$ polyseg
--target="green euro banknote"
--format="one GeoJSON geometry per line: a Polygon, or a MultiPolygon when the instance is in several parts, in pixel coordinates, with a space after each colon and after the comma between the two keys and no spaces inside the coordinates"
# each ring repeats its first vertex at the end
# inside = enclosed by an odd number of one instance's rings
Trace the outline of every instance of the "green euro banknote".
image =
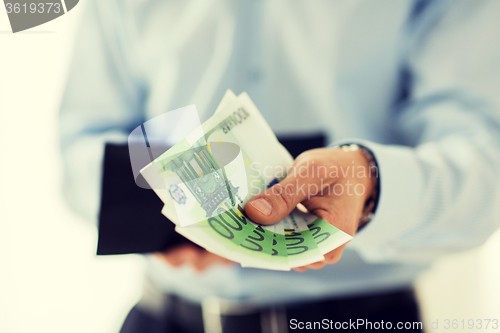
{"type": "Polygon", "coordinates": [[[252,197],[282,180],[293,163],[293,158],[279,142],[266,122],[246,93],[237,96],[228,91],[213,116],[181,141],[144,168],[141,173],[150,184],[158,184],[159,179],[166,185],[154,189],[164,203],[162,213],[176,224],[176,231],[209,251],[239,263],[244,267],[285,270],[322,260],[326,250],[335,248],[350,240],[350,236],[312,215],[295,211],[282,221],[272,226],[259,226],[245,217],[243,207],[252,197]]]}
{"type": "Polygon", "coordinates": [[[288,261],[288,255],[285,242],[285,236],[266,227],[250,222],[256,227],[253,231],[253,233],[249,235],[241,245],[244,249],[252,251],[252,257],[241,262],[243,267],[247,267],[264,268],[278,270],[288,270],[291,268],[288,261]]]}
{"type": "Polygon", "coordinates": [[[184,139],[159,157],[141,171],[146,180],[162,178],[165,183],[164,188],[153,188],[167,206],[162,210],[173,222],[183,227],[217,216],[229,207],[244,206],[249,199],[285,177],[288,169],[293,163],[293,159],[286,149],[281,145],[268,125],[246,94],[237,97],[228,92],[221,103],[226,106],[216,113],[198,129],[191,133],[184,139]]]}
{"type": "Polygon", "coordinates": [[[313,215],[300,212],[297,208],[290,215],[286,217],[284,221],[285,235],[285,242],[289,261],[289,265],[291,268],[303,266],[312,263],[324,260],[324,257],[317,245],[311,232],[308,227],[308,222],[316,218],[313,215]]]}

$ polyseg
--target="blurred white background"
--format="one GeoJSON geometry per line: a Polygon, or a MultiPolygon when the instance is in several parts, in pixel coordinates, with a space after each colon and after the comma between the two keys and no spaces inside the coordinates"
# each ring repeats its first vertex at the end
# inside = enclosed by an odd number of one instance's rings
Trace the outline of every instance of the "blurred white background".
{"type": "Polygon", "coordinates": [[[67,14],[51,22],[24,32],[12,34],[6,13],[2,3],[0,10],[0,76],[1,148],[0,287],[0,333],[7,333],[64,333],[94,333],[117,332],[122,320],[140,294],[142,264],[139,256],[95,257],[97,236],[95,228],[72,213],[65,205],[60,191],[61,169],[58,143],[57,122],[58,108],[70,58],[75,31],[85,3],[83,2],[67,14]]]}
{"type": "MultiPolygon", "coordinates": [[[[96,231],[93,226],[74,215],[65,205],[60,191],[61,169],[57,131],[57,113],[71,53],[75,31],[86,2],[82,1],[72,11],[56,20],[24,32],[12,34],[5,10],[0,9],[0,110],[2,127],[0,131],[1,158],[0,187],[1,194],[0,241],[0,333],[46,332],[55,333],[116,333],[125,315],[139,297],[143,267],[140,256],[95,257],[96,231]]],[[[480,249],[443,258],[436,263],[435,267],[420,278],[417,285],[425,322],[439,320],[439,326],[443,327],[445,319],[463,319],[500,318],[500,232],[480,249]]],[[[476,332],[472,330],[458,328],[452,332],[476,332]]],[[[499,330],[485,329],[480,332],[496,332],[499,330]]],[[[450,332],[444,328],[433,332],[450,332]]]]}

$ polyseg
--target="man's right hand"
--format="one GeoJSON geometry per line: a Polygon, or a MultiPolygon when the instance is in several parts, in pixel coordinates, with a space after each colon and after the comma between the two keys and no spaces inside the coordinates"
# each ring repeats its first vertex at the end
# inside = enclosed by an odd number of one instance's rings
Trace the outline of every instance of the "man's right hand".
{"type": "Polygon", "coordinates": [[[188,244],[183,244],[163,252],[154,253],[154,256],[164,261],[168,264],[174,267],[179,267],[185,265],[192,266],[196,271],[201,272],[216,264],[229,265],[235,263],[219,256],[204,249],[188,244]]]}

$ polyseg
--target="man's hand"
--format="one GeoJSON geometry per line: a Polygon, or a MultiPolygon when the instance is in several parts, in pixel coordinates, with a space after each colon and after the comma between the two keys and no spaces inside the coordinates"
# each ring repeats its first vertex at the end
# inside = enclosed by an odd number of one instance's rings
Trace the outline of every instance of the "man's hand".
{"type": "MultiPolygon", "coordinates": [[[[251,199],[245,206],[245,211],[249,218],[258,223],[266,225],[277,223],[285,217],[301,202],[308,211],[343,231],[353,236],[358,228],[358,223],[365,203],[372,193],[376,178],[376,170],[370,170],[369,162],[360,150],[352,151],[345,151],[340,148],[322,148],[307,151],[298,156],[292,168],[284,180],[251,199]]],[[[319,269],[328,264],[336,263],[340,259],[345,245],[325,254],[325,260],[294,269],[298,271],[304,271],[309,268],[319,269]]]]}
{"type": "Polygon", "coordinates": [[[158,252],[154,254],[157,258],[165,261],[165,262],[174,267],[178,267],[184,265],[192,266],[195,270],[201,272],[216,264],[229,265],[234,262],[207,251],[206,250],[189,244],[184,245],[180,245],[174,248],[164,252],[158,252]]]}

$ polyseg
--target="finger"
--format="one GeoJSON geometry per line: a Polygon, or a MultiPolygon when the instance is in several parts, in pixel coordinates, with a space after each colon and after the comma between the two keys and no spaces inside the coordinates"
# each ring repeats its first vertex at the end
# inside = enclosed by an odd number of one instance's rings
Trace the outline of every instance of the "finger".
{"type": "Polygon", "coordinates": [[[175,256],[172,256],[172,259],[169,260],[174,262],[175,266],[179,266],[192,264],[196,260],[199,255],[199,250],[192,248],[187,248],[180,252],[175,256]]]}
{"type": "Polygon", "coordinates": [[[345,245],[342,245],[342,246],[329,252],[324,255],[325,259],[323,260],[325,263],[326,264],[334,264],[338,262],[341,258],[342,255],[345,248],[345,245]]]}
{"type": "Polygon", "coordinates": [[[319,270],[326,266],[328,264],[333,264],[337,263],[340,259],[342,255],[345,245],[342,246],[324,255],[325,259],[326,260],[316,262],[311,264],[294,268],[294,270],[298,271],[299,272],[303,272],[309,269],[319,270]]]}
{"type": "Polygon", "coordinates": [[[183,245],[163,253],[154,254],[157,257],[165,261],[169,264],[175,267],[178,267],[187,263],[191,262],[195,259],[198,254],[199,250],[191,245],[183,245]]]}
{"type": "Polygon", "coordinates": [[[319,261],[321,262],[318,262],[305,266],[305,268],[317,270],[322,268],[327,264],[323,261],[319,261]]]}
{"type": "Polygon", "coordinates": [[[328,177],[325,172],[319,172],[317,162],[315,165],[310,159],[304,158],[295,165],[292,172],[282,181],[251,199],[245,206],[245,211],[249,218],[258,223],[263,224],[271,224],[279,222],[294,210],[297,204],[314,196],[322,193],[323,189],[327,188],[336,180],[328,177]]]}
{"type": "Polygon", "coordinates": [[[154,253],[154,256],[167,263],[172,266],[178,267],[180,264],[175,258],[174,253],[179,253],[178,248],[176,248],[163,252],[154,253]]]}
{"type": "Polygon", "coordinates": [[[208,268],[214,260],[214,257],[212,256],[208,253],[204,253],[198,257],[193,263],[193,266],[196,271],[201,272],[208,268]]]}
{"type": "Polygon", "coordinates": [[[227,259],[224,258],[210,252],[206,251],[204,251],[199,255],[197,259],[193,264],[194,268],[198,271],[201,272],[205,270],[211,266],[215,264],[224,264],[233,263],[227,259]]]}
{"type": "Polygon", "coordinates": [[[294,271],[300,272],[304,272],[308,270],[308,268],[304,266],[300,267],[293,268],[294,271]]]}
{"type": "Polygon", "coordinates": [[[341,195],[339,196],[332,193],[322,196],[317,196],[303,202],[303,204],[308,210],[308,211],[329,223],[339,229],[353,236],[357,229],[359,220],[364,202],[363,199],[358,196],[341,195]]]}
{"type": "Polygon", "coordinates": [[[226,265],[231,265],[235,264],[235,262],[231,260],[224,258],[221,257],[220,262],[221,264],[226,265]]]}

